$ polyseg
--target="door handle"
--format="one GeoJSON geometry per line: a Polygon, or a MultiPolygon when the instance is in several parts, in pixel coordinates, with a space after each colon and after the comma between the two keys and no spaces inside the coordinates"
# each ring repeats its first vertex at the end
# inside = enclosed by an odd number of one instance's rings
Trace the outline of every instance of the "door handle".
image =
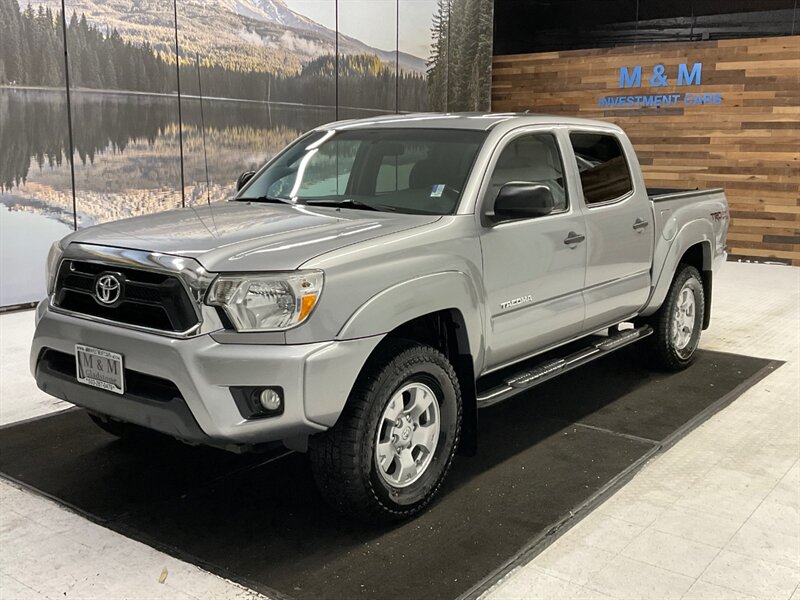
{"type": "Polygon", "coordinates": [[[646,219],[637,218],[634,222],[633,226],[632,226],[634,230],[640,231],[648,227],[649,223],[646,219]]]}
{"type": "Polygon", "coordinates": [[[564,239],[563,243],[566,245],[575,245],[580,243],[585,240],[585,236],[577,233],[571,230],[568,234],[567,238],[564,239]]]}

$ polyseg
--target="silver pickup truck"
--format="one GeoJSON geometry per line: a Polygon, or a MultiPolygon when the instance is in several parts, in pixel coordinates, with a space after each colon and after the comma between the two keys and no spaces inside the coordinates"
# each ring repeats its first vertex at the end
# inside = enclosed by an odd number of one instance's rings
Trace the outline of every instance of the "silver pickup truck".
{"type": "Polygon", "coordinates": [[[608,123],[534,115],[484,114],[418,114],[331,123],[303,135],[256,172],[243,173],[231,202],[170,211],[83,229],[54,244],[48,260],[49,296],[39,306],[30,366],[42,391],[85,408],[98,426],[119,437],[134,437],[148,427],[192,444],[206,444],[238,452],[256,451],[278,443],[308,453],[321,492],[332,504],[348,514],[375,520],[401,519],[420,511],[437,493],[456,453],[475,452],[479,410],[630,344],[641,342],[657,367],[675,370],[689,366],[710,316],[713,274],[724,260],[729,208],[722,191],[647,190],[632,146],[622,130],[608,123]]]}

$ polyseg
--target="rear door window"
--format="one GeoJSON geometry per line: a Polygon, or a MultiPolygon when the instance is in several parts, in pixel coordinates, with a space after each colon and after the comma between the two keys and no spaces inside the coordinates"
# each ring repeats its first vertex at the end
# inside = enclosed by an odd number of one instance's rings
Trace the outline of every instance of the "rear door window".
{"type": "Polygon", "coordinates": [[[585,202],[589,207],[617,201],[632,191],[632,179],[624,153],[617,137],[613,135],[583,132],[572,132],[570,136],[582,185],[585,202]]]}

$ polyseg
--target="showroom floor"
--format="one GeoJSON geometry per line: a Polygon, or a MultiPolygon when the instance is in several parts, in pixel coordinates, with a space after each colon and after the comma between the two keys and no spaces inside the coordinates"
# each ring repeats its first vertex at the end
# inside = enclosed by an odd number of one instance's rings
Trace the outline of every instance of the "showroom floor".
{"type": "MultiPolygon", "coordinates": [[[[714,318],[701,347],[787,361],[783,365],[666,452],[650,462],[631,481],[530,562],[516,569],[486,594],[493,598],[793,598],[800,598],[800,310],[800,268],[729,263],[715,283],[714,318]]],[[[4,598],[252,598],[257,594],[90,522],[54,503],[0,480],[0,596],[4,598]]],[[[0,315],[0,423],[7,424],[56,411],[65,406],[37,391],[27,371],[27,354],[33,319],[31,311],[0,315]]]]}

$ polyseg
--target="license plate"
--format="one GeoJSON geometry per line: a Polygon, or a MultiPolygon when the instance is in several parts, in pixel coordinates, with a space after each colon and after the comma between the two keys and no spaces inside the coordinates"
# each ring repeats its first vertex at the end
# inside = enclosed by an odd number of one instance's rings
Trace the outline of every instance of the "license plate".
{"type": "Polygon", "coordinates": [[[79,382],[119,394],[124,394],[124,381],[123,358],[121,354],[82,345],[75,345],[76,355],[77,378],[79,382]]]}

